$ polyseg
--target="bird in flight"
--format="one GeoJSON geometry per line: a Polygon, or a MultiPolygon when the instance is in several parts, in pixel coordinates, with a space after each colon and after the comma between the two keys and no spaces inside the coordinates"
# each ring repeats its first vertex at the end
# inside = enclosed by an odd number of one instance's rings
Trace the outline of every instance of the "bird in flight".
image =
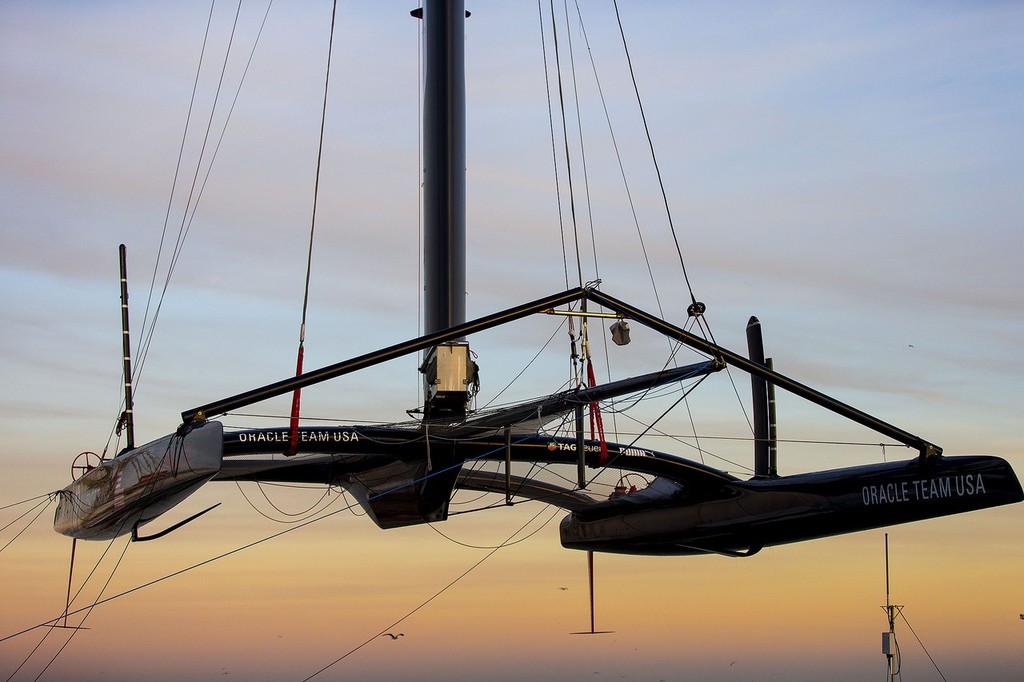
{"type": "Polygon", "coordinates": [[[392,634],[394,633],[385,633],[380,636],[383,637],[389,637],[393,640],[397,640],[399,637],[403,637],[405,633],[392,634]]]}

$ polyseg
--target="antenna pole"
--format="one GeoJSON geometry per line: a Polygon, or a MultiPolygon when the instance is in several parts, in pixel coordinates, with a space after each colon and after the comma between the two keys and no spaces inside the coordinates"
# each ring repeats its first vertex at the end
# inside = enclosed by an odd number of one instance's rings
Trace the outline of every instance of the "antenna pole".
{"type": "Polygon", "coordinates": [[[129,328],[128,296],[126,258],[126,246],[122,243],[119,247],[120,282],[122,334],[124,384],[125,398],[125,408],[119,424],[119,429],[123,427],[127,432],[126,445],[127,450],[134,449],[134,427],[132,381],[131,348],[129,328]]]}
{"type": "Polygon", "coordinates": [[[885,558],[886,598],[886,610],[888,619],[890,648],[886,653],[888,665],[890,680],[894,680],[895,676],[895,669],[893,665],[893,660],[892,645],[894,642],[894,612],[890,597],[889,563],[888,532],[884,536],[885,558]]]}
{"type": "Polygon", "coordinates": [[[895,634],[895,616],[902,610],[902,605],[895,605],[891,603],[890,594],[889,567],[888,533],[885,533],[885,570],[886,592],[886,604],[884,608],[887,615],[889,630],[882,634],[882,650],[887,659],[888,674],[890,682],[894,682],[901,669],[901,660],[895,634]]]}

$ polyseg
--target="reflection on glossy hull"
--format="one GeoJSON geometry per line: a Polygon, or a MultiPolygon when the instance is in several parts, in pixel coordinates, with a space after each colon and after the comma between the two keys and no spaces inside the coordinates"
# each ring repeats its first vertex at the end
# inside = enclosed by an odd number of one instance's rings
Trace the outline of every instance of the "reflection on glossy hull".
{"type": "Polygon", "coordinates": [[[863,466],[780,478],[731,483],[714,495],[691,494],[681,487],[632,499],[629,495],[574,512],[561,521],[561,543],[568,548],[620,553],[678,555],[712,553],[747,555],[763,547],[869,529],[1018,502],[1024,499],[1020,484],[1009,465],[998,457],[962,456],[863,466]]]}
{"type": "Polygon", "coordinates": [[[220,422],[208,422],[187,431],[184,435],[172,434],[105,461],[92,469],[61,491],[53,525],[57,532],[80,539],[96,540],[111,539],[130,532],[139,525],[150,521],[182,501],[220,470],[223,444],[223,430],[220,422]]]}
{"type": "Polygon", "coordinates": [[[571,486],[569,477],[548,481],[517,480],[512,486],[500,471],[488,474],[467,465],[456,480],[450,474],[464,462],[508,460],[533,464],[576,467],[576,439],[530,435],[506,443],[504,437],[450,438],[405,427],[318,427],[302,430],[298,457],[259,458],[279,451],[288,436],[285,429],[228,433],[225,437],[225,463],[217,479],[288,481],[337,485],[350,489],[382,528],[446,519],[448,497],[454,486],[500,494],[511,490],[515,496],[562,506],[573,512],[561,524],[561,543],[568,548],[617,553],[676,555],[712,553],[748,554],[763,547],[897,524],[1017,502],[1024,499],[1019,482],[1004,459],[985,456],[937,456],[773,478],[741,480],[726,473],[671,454],[607,442],[608,461],[602,463],[599,442],[585,441],[584,464],[591,471],[603,466],[637,474],[652,482],[646,488],[609,500],[571,486]],[[433,470],[424,466],[428,449],[435,461],[433,470]]]}

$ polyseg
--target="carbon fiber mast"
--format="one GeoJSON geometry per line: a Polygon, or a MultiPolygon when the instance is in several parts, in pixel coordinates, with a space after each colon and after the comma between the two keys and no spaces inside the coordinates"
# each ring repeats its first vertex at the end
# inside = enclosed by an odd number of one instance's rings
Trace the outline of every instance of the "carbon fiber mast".
{"type": "MultiPolygon", "coordinates": [[[[465,69],[464,46],[466,12],[464,0],[426,0],[421,11],[412,12],[423,19],[425,66],[423,114],[423,212],[424,333],[429,334],[460,325],[466,321],[466,188],[465,69]]],[[[470,359],[468,344],[460,339],[427,350],[421,368],[424,378],[424,419],[457,422],[465,417],[471,386],[476,384],[476,366],[470,359]]]]}

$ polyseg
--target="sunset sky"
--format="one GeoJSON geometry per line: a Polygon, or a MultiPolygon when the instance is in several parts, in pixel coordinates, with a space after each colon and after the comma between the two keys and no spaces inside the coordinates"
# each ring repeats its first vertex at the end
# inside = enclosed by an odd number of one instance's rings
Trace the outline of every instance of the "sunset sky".
{"type": "MultiPolygon", "coordinates": [[[[1020,390],[1024,382],[1024,224],[1024,5],[999,2],[630,2],[620,2],[622,24],[689,278],[718,342],[743,353],[745,321],[757,314],[779,370],[959,454],[997,454],[1024,473],[1020,390]]],[[[440,525],[381,531],[336,492],[211,483],[155,524],[158,529],[220,501],[219,509],[157,542],[78,543],[74,589],[97,567],[75,605],[114,596],[209,560],[214,561],[97,606],[41,679],[302,680],[343,657],[315,679],[419,680],[863,680],[883,677],[884,529],[768,549],[749,559],[597,556],[597,627],[613,634],[575,636],[589,626],[585,554],[560,548],[557,529],[564,512],[535,503],[455,517],[440,525]],[[306,511],[331,515],[286,533],[283,517],[306,511]]],[[[0,4],[0,549],[0,639],[47,621],[63,611],[71,542],[54,532],[44,496],[67,485],[75,454],[120,447],[109,437],[119,409],[121,367],[117,245],[127,244],[135,341],[161,295],[169,250],[155,263],[166,217],[166,250],[177,238],[237,5],[216,4],[187,139],[183,138],[210,6],[205,3],[7,1],[0,4]]],[[[240,92],[237,88],[267,4],[243,2],[199,180],[203,192],[167,290],[137,386],[137,442],[172,433],[185,410],[294,373],[331,7],[326,1],[274,4],[240,92]],[[207,164],[237,91],[237,101],[206,182],[207,164]]],[[[306,342],[306,368],[320,367],[419,335],[417,30],[408,2],[340,2],[332,66],[306,342]]],[[[537,4],[467,1],[468,315],[480,316],[566,289],[537,4]]],[[[570,8],[572,32],[557,8],[564,90],[571,100],[569,41],[580,103],[569,119],[585,280],[601,278],[603,291],[683,325],[689,301],[609,0],[582,0],[570,8]],[[625,173],[659,295],[656,299],[623,183],[625,173]],[[591,209],[585,208],[578,130],[583,129],[591,209]],[[596,68],[621,160],[621,173],[593,76],[596,68]]],[[[905,681],[939,679],[928,653],[947,679],[1018,680],[1024,661],[1024,505],[889,528],[892,600],[906,607],[897,625],[905,681]]],[[[569,354],[558,320],[543,317],[471,339],[484,379],[479,403],[529,398],[562,388],[569,354]],[[507,392],[497,396],[554,334],[553,344],[507,392]]],[[[780,432],[788,440],[862,443],[860,447],[785,442],[779,455],[782,474],[912,457],[913,453],[789,396],[779,396],[780,432]]],[[[415,357],[305,391],[305,417],[398,421],[421,400],[415,357]]],[[[733,392],[749,400],[745,374],[714,376],[689,403],[711,465],[749,476],[749,430],[733,392]]],[[[0,679],[35,679],[73,632],[38,628],[0,642],[0,679]]],[[[622,349],[594,340],[598,372],[618,378],[661,368],[668,344],[639,329],[622,349]]],[[[681,408],[663,426],[692,434],[689,414],[681,408]]],[[[694,450],[655,438],[648,446],[695,458],[694,450]]],[[[253,406],[248,413],[285,414],[284,400],[253,406]]],[[[563,220],[569,215],[564,164],[559,169],[563,220]]],[[[231,414],[224,424],[284,424],[231,414]]]]}

